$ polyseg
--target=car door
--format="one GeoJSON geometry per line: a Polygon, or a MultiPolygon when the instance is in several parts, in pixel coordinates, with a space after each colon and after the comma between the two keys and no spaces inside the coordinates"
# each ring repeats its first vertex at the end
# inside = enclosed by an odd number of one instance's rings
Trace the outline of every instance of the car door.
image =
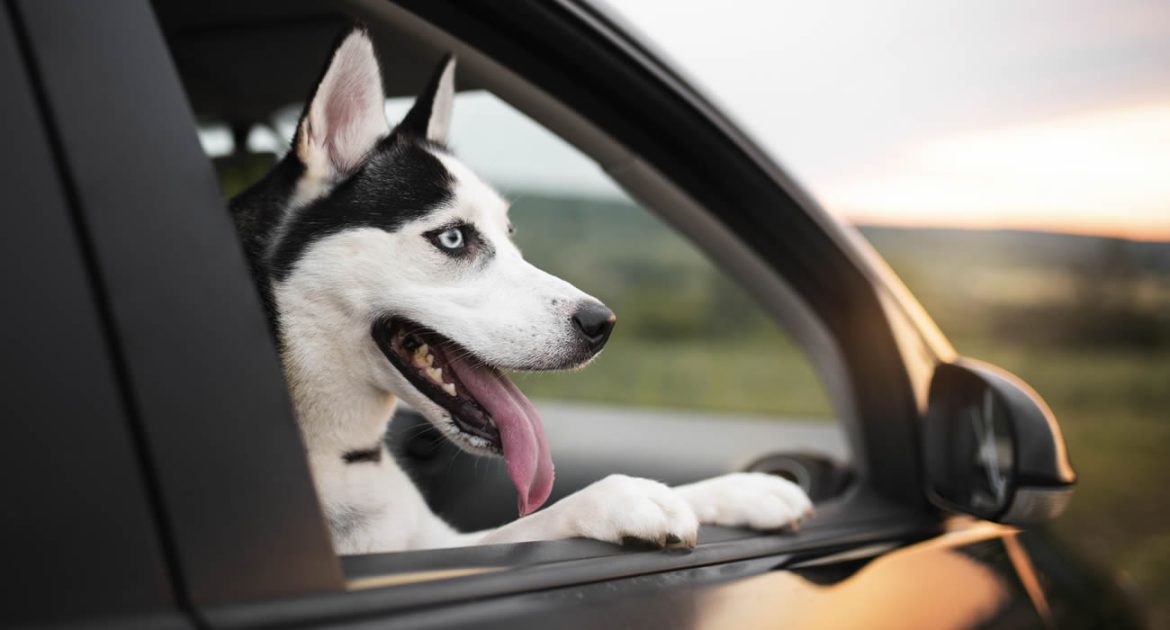
{"type": "Polygon", "coordinates": [[[4,427],[0,439],[0,494],[5,506],[0,521],[0,550],[6,578],[0,605],[0,624],[9,627],[84,619],[110,624],[149,623],[158,627],[189,627],[181,611],[182,592],[173,579],[165,534],[158,526],[156,499],[139,446],[140,435],[128,405],[98,280],[92,273],[84,232],[53,135],[53,127],[41,106],[44,101],[19,12],[7,4],[0,9],[0,127],[7,147],[0,159],[0,184],[5,192],[0,247],[0,284],[5,292],[0,339],[4,427]]]}
{"type": "MultiPolygon", "coordinates": [[[[676,194],[679,230],[701,241],[737,279],[758,271],[757,293],[799,297],[803,306],[789,317],[810,329],[805,342],[826,349],[816,369],[837,378],[826,387],[842,406],[854,478],[800,534],[779,536],[710,528],[691,554],[625,549],[588,541],[564,541],[339,558],[332,552],[306,467],[274,349],[177,75],[151,8],[138,0],[120,0],[99,6],[61,1],[13,3],[26,62],[38,87],[34,99],[47,133],[24,144],[53,147],[57,180],[45,185],[72,200],[75,243],[52,251],[86,253],[72,272],[88,276],[108,347],[85,350],[84,357],[113,361],[134,438],[123,451],[102,449],[113,465],[135,467],[152,500],[137,496],[111,505],[149,523],[102,566],[138,573],[129,562],[162,541],[165,561],[153,554],[154,585],[169,584],[147,609],[187,613],[201,625],[223,627],[333,623],[435,625],[555,618],[569,625],[723,623],[750,601],[751,610],[783,616],[784,601],[760,603],[771,592],[807,599],[808,591],[863,575],[912,595],[924,572],[864,573],[868,560],[902,566],[895,550],[908,545],[911,559],[938,552],[976,557],[976,570],[958,584],[995,583],[1006,609],[1038,614],[1035,593],[1018,574],[1019,561],[981,561],[977,552],[953,550],[982,544],[1010,557],[1011,532],[977,522],[945,522],[926,504],[918,474],[916,377],[907,367],[905,347],[930,348],[930,340],[896,339],[898,327],[913,337],[908,314],[841,240],[816,219],[789,180],[762,167],[751,147],[703,104],[682,98],[667,75],[648,80],[620,49],[602,42],[584,6],[526,6],[505,18],[489,6],[346,7],[388,31],[427,32],[436,41],[511,70],[502,83],[519,74],[559,98],[543,115],[593,123],[582,130],[622,139],[634,157],[617,176],[622,185],[648,196],[676,194]],[[632,100],[655,103],[654,115],[629,109],[632,100]],[[681,128],[703,152],[697,154],[678,142],[681,128]],[[594,63],[583,73],[576,56],[588,53],[594,63]],[[545,55],[545,48],[567,43],[572,50],[545,55]]],[[[216,35],[260,35],[267,29],[310,21],[299,9],[338,24],[328,5],[245,4],[245,25],[215,22],[214,2],[196,27],[216,35]]],[[[677,440],[682,451],[712,429],[701,422],[677,440]]],[[[673,461],[674,469],[648,469],[677,478],[708,473],[673,461]]],[[[602,471],[586,460],[570,478],[581,484],[602,471]]],[[[95,578],[77,587],[98,600],[108,601],[95,578]]],[[[98,619],[88,608],[62,614],[78,622],[98,619]]],[[[96,431],[106,438],[128,430],[122,422],[96,431]]],[[[110,373],[100,365],[86,368],[78,378],[110,373]]],[[[495,87],[523,104],[525,91],[495,87]]],[[[107,577],[106,586],[130,584],[122,574],[107,577]]],[[[872,614],[902,615],[898,608],[879,608],[872,614]]],[[[112,493],[135,487],[132,476],[112,493]]],[[[42,603],[55,591],[37,588],[42,603]]]]}

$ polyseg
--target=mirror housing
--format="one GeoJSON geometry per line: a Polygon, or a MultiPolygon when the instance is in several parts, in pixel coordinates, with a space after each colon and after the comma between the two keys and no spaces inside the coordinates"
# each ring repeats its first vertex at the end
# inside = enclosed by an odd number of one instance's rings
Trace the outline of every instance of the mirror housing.
{"type": "Polygon", "coordinates": [[[1007,524],[1033,524],[1051,520],[1064,511],[1070,501],[1076,477],[1068,459],[1063,437],[1053,414],[1037,393],[1017,378],[996,366],[961,358],[953,363],[938,365],[933,376],[923,428],[923,441],[927,494],[932,503],[944,509],[1007,524]]]}

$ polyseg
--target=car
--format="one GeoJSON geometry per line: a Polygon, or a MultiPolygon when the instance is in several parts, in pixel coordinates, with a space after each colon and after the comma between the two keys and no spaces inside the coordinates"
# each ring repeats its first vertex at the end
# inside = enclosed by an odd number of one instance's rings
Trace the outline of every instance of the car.
{"type": "MultiPolygon", "coordinates": [[[[858,235],[829,216],[775,162],[609,8],[587,0],[493,2],[248,0],[234,2],[11,0],[0,12],[0,107],[6,223],[2,232],[4,412],[2,451],[4,512],[0,550],[7,574],[0,626],[141,627],[446,626],[801,627],[1133,626],[1138,618],[1118,588],[1034,527],[1060,514],[1076,481],[1056,420],[1035,391],[998,368],[959,357],[902,284],[858,235]],[[400,86],[421,85],[432,60],[451,50],[461,59],[461,89],[486,89],[579,148],[756,296],[810,358],[839,417],[840,424],[767,423],[564,405],[545,410],[559,464],[555,499],[617,469],[679,483],[741,468],[781,474],[801,483],[817,502],[817,515],[798,531],[772,534],[705,526],[694,551],[663,551],[572,540],[341,557],[334,553],[304,458],[277,355],[213,170],[198,140],[196,119],[222,121],[244,146],[248,129],[305,95],[330,41],[355,19],[368,25],[400,86]]],[[[436,511],[464,528],[490,526],[514,516],[506,478],[479,473],[471,459],[453,460],[453,447],[415,429],[421,419],[405,409],[388,436],[436,511]]]]}

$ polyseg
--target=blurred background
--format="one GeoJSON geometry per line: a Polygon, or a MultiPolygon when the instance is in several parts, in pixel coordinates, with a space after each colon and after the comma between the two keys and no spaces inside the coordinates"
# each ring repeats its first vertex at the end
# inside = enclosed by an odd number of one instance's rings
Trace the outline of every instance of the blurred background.
{"type": "MultiPolygon", "coordinates": [[[[1080,484],[1069,512],[1050,527],[1053,536],[1115,578],[1144,604],[1155,627],[1170,627],[1170,495],[1160,486],[1170,471],[1170,70],[1170,2],[1052,0],[971,2],[834,0],[812,3],[689,0],[623,0],[612,5],[763,145],[831,214],[858,227],[923,304],[961,354],[989,361],[1019,375],[1045,397],[1062,425],[1080,484]]],[[[575,374],[519,376],[520,387],[537,399],[739,414],[768,419],[832,422],[833,412],[807,359],[749,297],[661,221],[626,197],[589,159],[489,93],[463,93],[457,96],[453,148],[509,197],[518,241],[529,260],[603,298],[621,317],[613,340],[593,367],[575,374]]],[[[245,139],[253,154],[285,151],[301,106],[294,104],[245,139]]],[[[226,128],[206,120],[200,134],[210,155],[229,155],[235,138],[226,128]]],[[[228,195],[257,178],[269,163],[220,169],[228,195]]],[[[400,119],[410,102],[394,98],[386,105],[391,121],[400,119]]]]}
{"type": "Polygon", "coordinates": [[[1081,482],[1069,512],[1052,525],[1057,535],[1112,572],[1145,600],[1154,626],[1170,628],[1170,497],[1161,485],[1170,472],[1170,120],[1170,4],[1163,0],[897,1],[741,2],[623,0],[613,4],[749,129],[831,213],[857,225],[916,295],[962,354],[990,361],[1020,375],[1047,399],[1061,423],[1081,482]]]}

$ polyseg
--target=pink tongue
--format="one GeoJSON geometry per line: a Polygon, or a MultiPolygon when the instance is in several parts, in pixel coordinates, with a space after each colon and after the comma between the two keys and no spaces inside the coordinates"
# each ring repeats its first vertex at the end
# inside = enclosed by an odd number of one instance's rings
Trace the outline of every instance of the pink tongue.
{"type": "Polygon", "coordinates": [[[550,495],[554,477],[553,465],[540,419],[531,403],[507,377],[494,368],[472,364],[462,359],[449,360],[449,366],[473,398],[490,413],[501,435],[505,460],[509,474],[518,491],[520,516],[531,513],[541,507],[550,495]]]}

